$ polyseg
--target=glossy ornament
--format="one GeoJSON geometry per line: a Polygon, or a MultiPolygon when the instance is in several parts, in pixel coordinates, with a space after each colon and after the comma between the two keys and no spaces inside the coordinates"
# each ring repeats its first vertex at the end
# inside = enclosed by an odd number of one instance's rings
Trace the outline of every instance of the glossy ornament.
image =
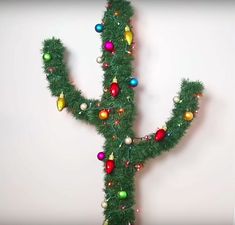
{"type": "Polygon", "coordinates": [[[109,118],[109,114],[108,110],[104,109],[100,111],[99,114],[99,118],[102,120],[107,120],[109,118]]]}
{"type": "Polygon", "coordinates": [[[109,206],[108,205],[107,201],[103,201],[101,204],[101,207],[105,209],[109,206]]]}
{"type": "Polygon", "coordinates": [[[96,60],[97,63],[101,64],[103,62],[103,58],[101,57],[97,57],[96,60]]]}
{"type": "Polygon", "coordinates": [[[135,167],[136,171],[138,172],[143,169],[144,165],[140,163],[138,164],[136,164],[135,167]]]}
{"type": "Polygon", "coordinates": [[[117,81],[116,77],[115,77],[112,82],[111,86],[110,87],[110,93],[112,97],[117,97],[119,95],[120,89],[120,88],[117,81]]]}
{"type": "Polygon", "coordinates": [[[133,141],[132,138],[128,137],[126,137],[124,141],[125,143],[125,144],[129,145],[132,144],[133,141]]]}
{"type": "Polygon", "coordinates": [[[163,140],[165,137],[167,133],[166,130],[162,129],[160,129],[156,132],[155,137],[155,141],[159,142],[163,140]]]}
{"type": "Polygon", "coordinates": [[[125,191],[119,191],[118,194],[118,198],[121,200],[123,200],[127,198],[127,192],[125,191]]]}
{"type": "Polygon", "coordinates": [[[179,96],[175,96],[173,99],[174,103],[179,103],[180,101],[180,97],[179,96]]]}
{"type": "Polygon", "coordinates": [[[57,107],[58,111],[62,111],[66,106],[66,103],[63,92],[62,92],[57,100],[57,107]]]}
{"type": "Polygon", "coordinates": [[[121,14],[119,10],[117,11],[115,11],[114,14],[116,16],[120,16],[121,14]]]}
{"type": "Polygon", "coordinates": [[[103,67],[104,70],[108,69],[110,65],[108,64],[110,63],[104,62],[102,67],[103,67]]]}
{"type": "Polygon", "coordinates": [[[122,108],[118,109],[117,111],[119,115],[119,116],[124,115],[122,114],[126,111],[122,108]]]}
{"type": "Polygon", "coordinates": [[[107,41],[106,43],[105,41],[104,48],[105,50],[109,52],[113,52],[114,50],[114,45],[112,41],[107,41]]]}
{"type": "Polygon", "coordinates": [[[128,25],[127,27],[126,25],[125,32],[124,36],[126,41],[127,41],[128,45],[131,45],[133,41],[133,34],[130,29],[128,25]]]}
{"type": "Polygon", "coordinates": [[[111,174],[115,168],[115,164],[114,157],[113,153],[109,156],[109,160],[106,161],[106,165],[105,166],[106,172],[107,174],[111,174]]]}
{"type": "Polygon", "coordinates": [[[97,24],[95,27],[96,32],[101,33],[102,33],[104,29],[104,25],[102,24],[97,24]]]}
{"type": "Polygon", "coordinates": [[[49,62],[52,58],[50,53],[46,53],[44,54],[43,55],[43,59],[45,62],[49,62]]]}
{"type": "Polygon", "coordinates": [[[56,70],[56,68],[54,67],[50,67],[46,70],[51,74],[54,73],[56,70]]]}
{"type": "Polygon", "coordinates": [[[104,160],[106,156],[104,152],[100,152],[97,154],[97,158],[101,161],[104,160]]]}
{"type": "Polygon", "coordinates": [[[188,111],[189,112],[185,112],[184,116],[184,120],[188,121],[192,121],[194,117],[194,114],[193,113],[188,111]]]}
{"type": "Polygon", "coordinates": [[[83,103],[80,105],[80,109],[83,111],[85,111],[88,107],[89,106],[85,103],[83,103]]]}
{"type": "Polygon", "coordinates": [[[129,80],[129,85],[132,87],[137,87],[138,85],[138,80],[135,78],[131,78],[130,82],[129,80]]]}

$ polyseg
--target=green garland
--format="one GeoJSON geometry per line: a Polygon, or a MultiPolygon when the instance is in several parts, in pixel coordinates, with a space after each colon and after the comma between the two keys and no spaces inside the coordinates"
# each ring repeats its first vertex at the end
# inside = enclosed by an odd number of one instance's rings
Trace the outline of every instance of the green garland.
{"type": "Polygon", "coordinates": [[[133,77],[133,69],[132,65],[133,57],[133,36],[131,23],[130,19],[133,15],[133,10],[129,2],[125,0],[109,0],[102,24],[96,25],[96,31],[101,33],[103,53],[102,57],[98,58],[97,62],[102,63],[105,78],[103,82],[104,92],[100,100],[89,99],[85,98],[69,81],[68,72],[64,60],[64,54],[65,48],[59,39],[52,38],[44,41],[43,54],[44,68],[52,95],[58,97],[57,106],[59,111],[66,107],[68,111],[72,113],[76,119],[81,119],[92,125],[96,126],[98,132],[105,137],[106,141],[103,147],[104,151],[98,154],[98,158],[104,162],[105,182],[105,199],[102,204],[105,216],[104,225],[130,225],[135,223],[134,198],[134,179],[135,173],[141,169],[146,160],[155,157],[172,148],[177,144],[190,125],[199,107],[198,101],[203,91],[203,85],[199,82],[192,82],[187,80],[183,80],[179,94],[174,99],[174,107],[171,118],[165,124],[162,129],[159,129],[154,133],[141,138],[136,138],[133,128],[133,123],[135,119],[136,113],[134,94],[134,87],[138,85],[137,79],[133,77]]]}

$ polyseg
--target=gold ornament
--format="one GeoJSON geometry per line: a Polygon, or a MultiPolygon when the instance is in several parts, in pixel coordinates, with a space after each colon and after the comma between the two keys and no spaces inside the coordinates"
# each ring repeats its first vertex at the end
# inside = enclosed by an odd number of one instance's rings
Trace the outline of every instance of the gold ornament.
{"type": "Polygon", "coordinates": [[[63,92],[62,92],[59,97],[57,101],[57,107],[58,111],[62,111],[66,106],[66,104],[63,92]]]}
{"type": "Polygon", "coordinates": [[[130,45],[131,45],[133,41],[133,34],[130,29],[129,26],[126,26],[125,31],[125,35],[124,35],[126,40],[129,46],[130,45]]]}
{"type": "Polygon", "coordinates": [[[99,117],[101,120],[105,120],[109,118],[109,113],[105,108],[103,111],[102,109],[99,113],[99,117]]]}
{"type": "Polygon", "coordinates": [[[194,116],[193,113],[188,111],[189,112],[185,112],[184,116],[184,120],[189,121],[193,120],[194,116]]]}
{"type": "Polygon", "coordinates": [[[120,14],[120,11],[115,11],[114,15],[116,16],[120,16],[121,12],[120,14]]]}

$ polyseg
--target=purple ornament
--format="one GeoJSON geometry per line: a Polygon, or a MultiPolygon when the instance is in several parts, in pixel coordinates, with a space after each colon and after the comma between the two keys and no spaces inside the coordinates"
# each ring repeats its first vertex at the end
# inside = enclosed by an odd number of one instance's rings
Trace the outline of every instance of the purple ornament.
{"type": "Polygon", "coordinates": [[[114,50],[114,45],[112,41],[107,41],[106,43],[105,41],[104,48],[105,50],[109,52],[113,52],[114,50]]]}
{"type": "Polygon", "coordinates": [[[102,160],[106,159],[104,158],[106,157],[104,152],[100,152],[97,154],[97,158],[102,161],[102,160]]]}

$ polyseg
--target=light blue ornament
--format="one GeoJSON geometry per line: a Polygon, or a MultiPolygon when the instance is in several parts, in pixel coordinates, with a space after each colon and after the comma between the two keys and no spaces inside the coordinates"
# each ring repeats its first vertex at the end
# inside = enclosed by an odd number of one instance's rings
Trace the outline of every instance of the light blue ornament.
{"type": "Polygon", "coordinates": [[[132,87],[137,87],[138,85],[138,80],[135,78],[131,78],[130,82],[129,80],[129,85],[132,87]]]}
{"type": "Polygon", "coordinates": [[[102,24],[97,24],[95,27],[96,32],[100,33],[103,32],[104,28],[104,25],[102,24]]]}

